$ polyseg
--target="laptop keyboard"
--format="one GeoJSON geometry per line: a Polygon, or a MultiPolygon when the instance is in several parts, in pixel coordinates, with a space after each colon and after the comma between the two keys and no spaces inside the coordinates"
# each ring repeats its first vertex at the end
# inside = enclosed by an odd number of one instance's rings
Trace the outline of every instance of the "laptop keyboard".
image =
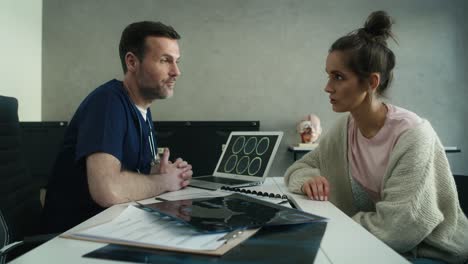
{"type": "MultiPolygon", "coordinates": [[[[201,180],[213,182],[217,183],[224,184],[232,185],[245,183],[250,181],[241,180],[224,178],[220,177],[215,177],[211,176],[213,177],[203,177],[201,180]]],[[[197,179],[195,176],[193,179],[197,179]]]]}

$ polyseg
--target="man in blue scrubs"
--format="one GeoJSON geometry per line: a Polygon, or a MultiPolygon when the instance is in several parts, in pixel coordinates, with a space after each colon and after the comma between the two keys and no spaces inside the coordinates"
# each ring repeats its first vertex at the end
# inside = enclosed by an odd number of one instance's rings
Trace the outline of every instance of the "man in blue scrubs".
{"type": "Polygon", "coordinates": [[[168,191],[176,191],[188,185],[192,175],[191,165],[179,158],[172,163],[169,159],[169,150],[165,149],[161,159],[158,158],[156,141],[152,133],[154,129],[150,109],[151,103],[157,99],[172,97],[176,80],[180,73],[178,66],[180,55],[178,43],[179,35],[174,29],[159,22],[145,21],[131,24],[123,31],[119,47],[119,52],[124,74],[123,81],[112,80],[102,85],[89,94],[79,106],[67,129],[63,145],[54,167],[48,186],[45,206],[42,219],[45,232],[62,232],[76,225],[106,208],[115,204],[152,197],[168,191]]]}

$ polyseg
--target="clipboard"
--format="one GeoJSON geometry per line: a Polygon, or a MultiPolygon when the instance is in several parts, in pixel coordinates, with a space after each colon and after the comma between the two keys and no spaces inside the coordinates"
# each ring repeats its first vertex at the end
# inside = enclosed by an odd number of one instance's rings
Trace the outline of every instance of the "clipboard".
{"type": "Polygon", "coordinates": [[[187,254],[176,252],[154,250],[116,245],[109,245],[105,246],[83,255],[84,258],[91,258],[112,261],[122,261],[134,263],[178,263],[182,264],[189,263],[244,263],[246,262],[260,264],[281,263],[285,264],[298,263],[313,263],[319,251],[321,242],[327,226],[327,222],[319,222],[315,223],[283,226],[272,226],[263,228],[253,236],[239,246],[231,250],[222,256],[211,256],[195,254],[187,254]]]}
{"type": "Polygon", "coordinates": [[[232,231],[221,235],[222,237],[221,241],[224,241],[221,246],[213,250],[205,250],[174,247],[158,244],[147,243],[142,241],[127,239],[129,240],[118,239],[104,235],[89,233],[89,230],[112,222],[113,220],[78,230],[68,231],[59,236],[63,238],[80,240],[119,245],[161,250],[177,252],[214,256],[221,256],[247,239],[256,233],[260,228],[237,230],[232,231]]]}

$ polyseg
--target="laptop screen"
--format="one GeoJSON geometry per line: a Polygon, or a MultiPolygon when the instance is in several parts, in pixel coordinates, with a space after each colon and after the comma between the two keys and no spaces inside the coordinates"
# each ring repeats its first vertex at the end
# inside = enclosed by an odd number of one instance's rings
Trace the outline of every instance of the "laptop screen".
{"type": "Polygon", "coordinates": [[[269,169],[272,163],[282,136],[282,132],[233,132],[230,136],[224,151],[214,174],[224,176],[240,176],[257,177],[261,178],[265,176],[269,169]]]}

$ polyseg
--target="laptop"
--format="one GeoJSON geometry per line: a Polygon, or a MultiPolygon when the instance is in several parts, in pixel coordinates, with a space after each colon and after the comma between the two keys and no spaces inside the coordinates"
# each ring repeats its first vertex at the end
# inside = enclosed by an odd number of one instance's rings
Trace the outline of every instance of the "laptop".
{"type": "Polygon", "coordinates": [[[283,132],[255,132],[250,131],[246,132],[231,132],[224,149],[218,162],[213,175],[201,176],[192,178],[189,186],[212,190],[217,190],[224,186],[233,188],[259,185],[263,183],[272,164],[282,138],[283,132]]]}

